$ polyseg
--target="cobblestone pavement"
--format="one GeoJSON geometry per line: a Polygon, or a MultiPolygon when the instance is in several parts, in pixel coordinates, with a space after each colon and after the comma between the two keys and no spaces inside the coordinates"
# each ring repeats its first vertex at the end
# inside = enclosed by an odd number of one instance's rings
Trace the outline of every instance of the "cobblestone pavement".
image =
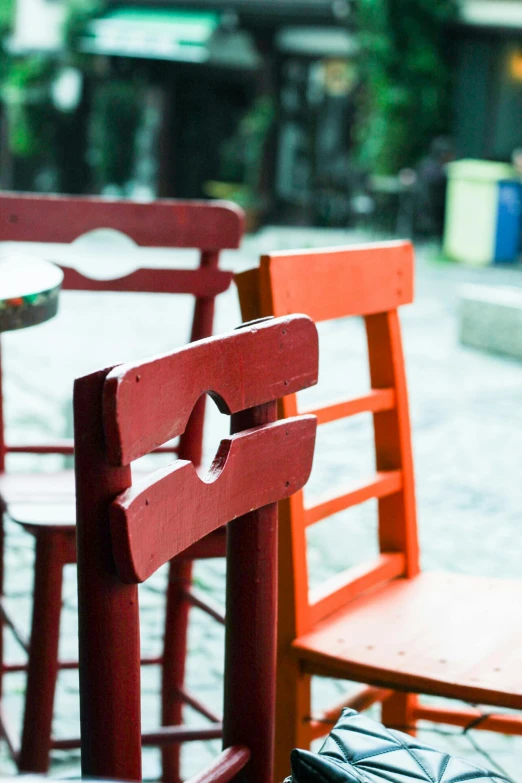
{"type": "MultiPolygon", "coordinates": [[[[522,285],[520,269],[470,269],[438,261],[435,246],[418,248],[416,304],[403,309],[402,319],[410,390],[423,566],[477,574],[520,576],[520,548],[522,393],[522,364],[462,347],[457,338],[459,289],[467,282],[522,285]]],[[[189,297],[132,295],[64,293],[59,317],[39,327],[3,336],[8,435],[18,441],[71,434],[70,395],[73,378],[92,369],[176,347],[187,339],[191,307],[189,297]]],[[[313,583],[375,551],[375,508],[371,502],[313,527],[309,541],[309,562],[313,583]]],[[[312,497],[349,476],[369,471],[373,460],[370,416],[321,427],[315,464],[306,497],[312,497]]],[[[368,381],[361,324],[354,320],[320,325],[321,367],[319,388],[305,392],[310,403],[361,389],[368,381]]],[[[188,678],[191,689],[219,710],[220,702],[222,630],[195,611],[191,622],[188,678]]],[[[263,250],[348,244],[372,238],[345,231],[268,228],[246,239],[240,252],[224,254],[224,266],[237,270],[254,265],[263,250]]],[[[9,533],[7,587],[10,602],[27,628],[30,608],[32,541],[12,526],[9,533]]],[[[92,273],[111,277],[123,271],[141,252],[128,245],[110,247],[109,236],[99,235],[95,249],[78,244],[74,250],[80,267],[89,261],[92,273]]],[[[161,642],[162,595],[165,573],[160,571],[141,591],[144,648],[156,652],[161,642]]],[[[60,675],[55,734],[63,736],[78,732],[77,674],[68,670],[60,675]]],[[[522,781],[522,740],[477,732],[473,734],[515,780],[522,781]]],[[[62,656],[76,654],[75,567],[66,567],[62,656]]],[[[222,562],[214,561],[196,567],[196,585],[222,602],[224,595],[224,568],[222,562]]],[[[157,673],[150,668],[144,674],[143,723],[151,728],[157,721],[157,673]]],[[[422,738],[481,762],[468,739],[449,729],[451,736],[432,735],[428,728],[422,738]]],[[[241,321],[234,288],[218,301],[216,330],[224,331],[241,321]]],[[[187,774],[204,764],[216,750],[216,743],[194,743],[184,749],[184,766],[187,774]]],[[[205,454],[209,464],[227,421],[210,405],[205,454]]],[[[19,721],[24,682],[22,675],[6,677],[6,709],[19,721]]],[[[55,753],[52,772],[59,777],[79,776],[79,753],[55,753]]],[[[54,469],[62,465],[60,458],[12,457],[11,469],[54,469]]],[[[332,696],[338,699],[347,684],[320,680],[313,695],[318,708],[332,696]]],[[[153,265],[195,258],[195,254],[147,251],[147,263],[153,265]]],[[[152,779],[160,772],[158,752],[150,749],[145,754],[145,774],[152,779]]],[[[48,246],[43,254],[50,259],[71,258],[72,250],[48,246]]],[[[14,770],[3,748],[0,755],[0,770],[4,775],[14,770]]],[[[9,644],[8,653],[14,659],[19,652],[9,644]]],[[[198,719],[187,710],[187,720],[198,719]]]]}

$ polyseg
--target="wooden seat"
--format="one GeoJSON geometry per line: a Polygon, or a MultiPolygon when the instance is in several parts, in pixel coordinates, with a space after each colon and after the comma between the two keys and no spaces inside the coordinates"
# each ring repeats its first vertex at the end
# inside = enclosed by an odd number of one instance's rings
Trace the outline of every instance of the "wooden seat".
{"type": "MultiPolygon", "coordinates": [[[[522,593],[522,582],[420,573],[412,452],[407,391],[398,308],[413,300],[413,248],[406,241],[356,247],[276,253],[262,257],[260,268],[236,276],[244,319],[303,312],[318,322],[357,316],[365,318],[371,389],[357,399],[347,399],[314,409],[319,425],[368,412],[373,418],[376,471],[366,481],[354,482],[346,475],[347,487],[308,508],[301,492],[281,504],[279,586],[276,779],[284,778],[288,754],[293,747],[308,747],[313,739],[324,735],[344,705],[362,710],[380,701],[385,725],[413,731],[418,718],[522,735],[522,718],[515,714],[484,714],[474,706],[454,708],[424,704],[416,694],[431,694],[497,707],[522,709],[522,678],[520,673],[522,632],[518,609],[522,593]],[[378,500],[378,556],[334,575],[317,587],[309,587],[306,531],[312,524],[371,499],[378,500]],[[367,684],[364,688],[320,714],[311,709],[310,675],[341,678],[367,684]]],[[[288,396],[280,403],[283,417],[298,413],[297,397],[288,396]]]]}
{"type": "Polygon", "coordinates": [[[35,503],[57,501],[63,500],[67,502],[74,501],[74,470],[69,470],[37,473],[23,473],[7,472],[0,474],[0,495],[7,506],[19,503],[35,503]]]}
{"type": "MultiPolygon", "coordinates": [[[[277,422],[276,399],[316,383],[318,355],[317,334],[314,324],[303,315],[247,326],[231,334],[201,341],[162,357],[105,370],[76,380],[74,394],[77,492],[80,689],[83,776],[141,781],[140,646],[137,584],[147,579],[156,569],[228,522],[223,752],[209,769],[193,779],[199,783],[240,779],[254,783],[273,783],[277,573],[277,501],[302,488],[311,470],[317,420],[310,415],[277,422]],[[222,441],[207,476],[199,477],[192,462],[180,460],[133,484],[129,464],[173,436],[182,434],[200,394],[210,391],[222,412],[231,414],[231,437],[222,441]]],[[[157,734],[162,744],[201,736],[201,728],[169,726],[157,734]]],[[[209,733],[212,737],[221,728],[211,724],[209,733]]]]}
{"type": "Polygon", "coordinates": [[[519,608],[522,602],[522,581],[484,578],[442,573],[421,573],[410,579],[399,578],[364,593],[321,622],[310,632],[296,639],[293,645],[302,661],[309,661],[334,677],[341,673],[345,677],[394,689],[401,688],[475,703],[504,706],[522,710],[522,625],[519,619],[519,608]]]}
{"type": "MultiPolygon", "coordinates": [[[[94,279],[64,265],[64,290],[191,294],[195,301],[190,340],[198,340],[212,334],[215,297],[229,288],[232,274],[219,268],[220,250],[238,247],[243,231],[243,212],[233,204],[222,202],[187,202],[162,200],[150,203],[86,198],[55,197],[1,193],[0,198],[0,241],[69,243],[91,231],[104,228],[121,232],[143,247],[194,248],[200,251],[198,268],[142,268],[117,279],[94,279]]],[[[21,743],[14,736],[4,715],[0,713],[0,722],[9,747],[22,772],[46,772],[51,748],[78,747],[79,737],[52,739],[51,735],[55,686],[58,669],[75,665],[71,661],[57,662],[63,566],[75,562],[75,500],[73,471],[23,474],[5,471],[7,455],[24,453],[74,455],[73,441],[19,445],[5,442],[0,394],[0,502],[9,515],[36,538],[35,582],[30,645],[3,608],[3,619],[28,654],[28,665],[3,663],[2,672],[28,670],[21,743]]],[[[181,723],[183,705],[188,702],[207,715],[208,710],[184,691],[184,677],[188,608],[196,605],[217,619],[216,611],[191,593],[192,559],[225,556],[225,532],[217,531],[172,563],[168,585],[164,646],[163,655],[143,662],[162,665],[162,719],[165,724],[181,723]]],[[[201,459],[205,397],[200,398],[180,442],[162,447],[165,452],[174,452],[198,465],[201,459]]],[[[164,779],[173,783],[179,779],[179,745],[163,750],[164,779]]]]}

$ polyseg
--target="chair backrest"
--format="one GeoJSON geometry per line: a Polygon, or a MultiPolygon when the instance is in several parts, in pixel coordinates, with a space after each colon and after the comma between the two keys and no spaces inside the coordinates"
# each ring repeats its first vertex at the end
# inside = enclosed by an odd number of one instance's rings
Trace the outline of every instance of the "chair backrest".
{"type": "MultiPolygon", "coordinates": [[[[282,316],[290,312],[303,312],[318,322],[353,316],[364,316],[368,348],[371,389],[368,394],[311,411],[322,424],[365,412],[373,413],[376,473],[363,483],[348,483],[341,495],[331,495],[317,506],[306,508],[302,491],[280,505],[280,559],[286,566],[280,570],[280,609],[279,634],[288,634],[287,642],[302,634],[361,592],[394,577],[415,575],[419,567],[414,483],[407,390],[397,308],[413,300],[413,249],[409,242],[398,241],[370,245],[331,249],[276,253],[262,257],[260,267],[236,276],[244,319],[269,315],[282,316]],[[349,568],[309,591],[306,551],[306,528],[323,519],[372,498],[378,499],[378,525],[380,554],[376,560],[349,568]]],[[[282,400],[282,416],[294,416],[298,411],[296,395],[282,400]]]]}
{"type": "MultiPolygon", "coordinates": [[[[141,268],[117,279],[92,279],[69,267],[61,265],[64,273],[63,289],[72,290],[192,294],[196,301],[190,339],[197,340],[212,335],[215,297],[229,288],[232,274],[218,268],[220,250],[238,248],[244,229],[244,214],[240,208],[229,202],[209,202],[162,200],[146,203],[85,197],[42,196],[0,192],[0,242],[70,243],[92,230],[107,228],[121,232],[143,247],[192,248],[200,250],[199,267],[195,269],[141,268]]],[[[189,428],[180,445],[180,453],[198,464],[201,460],[204,408],[203,400],[195,411],[189,428]]],[[[0,470],[4,468],[6,448],[0,394],[0,470]]]]}
{"type": "MultiPolygon", "coordinates": [[[[247,779],[257,783],[271,783],[272,768],[277,586],[277,501],[302,488],[311,470],[317,420],[310,415],[277,422],[277,399],[316,383],[318,346],[316,326],[306,316],[292,316],[247,326],[235,332],[199,341],[172,353],[140,363],[124,365],[77,379],[74,392],[76,453],[80,682],[80,709],[82,733],[82,771],[84,776],[141,780],[140,663],[137,583],[199,539],[228,522],[225,674],[224,753],[201,780],[229,780],[248,762],[247,779]],[[199,478],[192,463],[181,459],[132,486],[129,463],[183,432],[196,401],[205,393],[211,394],[221,411],[231,415],[232,436],[222,441],[207,477],[199,478]]],[[[172,734],[187,731],[186,727],[166,727],[172,734]]]]}

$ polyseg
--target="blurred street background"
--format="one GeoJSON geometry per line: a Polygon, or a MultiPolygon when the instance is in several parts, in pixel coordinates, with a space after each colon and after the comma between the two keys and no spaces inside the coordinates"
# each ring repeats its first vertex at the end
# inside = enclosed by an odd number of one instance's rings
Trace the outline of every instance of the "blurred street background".
{"type": "MultiPolygon", "coordinates": [[[[346,245],[388,238],[412,238],[416,246],[416,300],[403,313],[405,351],[410,387],[423,567],[520,578],[522,486],[520,481],[522,416],[522,279],[520,263],[522,208],[522,3],[518,0],[0,0],[0,189],[131,198],[230,199],[246,210],[248,232],[239,252],[223,253],[223,267],[237,271],[257,265],[261,253],[280,249],[346,245]],[[487,321],[485,306],[477,305],[467,324],[481,350],[462,345],[463,297],[476,302],[476,284],[494,304],[506,289],[513,302],[487,321]]],[[[73,378],[92,369],[171,349],[188,341],[192,306],[191,297],[64,293],[56,320],[2,337],[7,436],[19,442],[72,434],[70,402],[73,378]]],[[[363,558],[376,549],[375,507],[369,503],[315,526],[309,540],[309,564],[313,583],[363,558]]],[[[197,262],[196,253],[138,249],[120,237],[102,234],[68,248],[53,246],[24,248],[52,261],[67,261],[92,276],[115,277],[136,266],[197,262]]],[[[322,427],[307,498],[324,492],[346,477],[367,473],[373,459],[370,416],[322,427]]],[[[354,321],[320,325],[322,363],[319,388],[306,393],[310,401],[332,399],[368,383],[362,324],[354,321]]],[[[522,780],[522,739],[424,726],[422,739],[488,766],[498,762],[515,780],[522,780]],[[493,761],[472,745],[475,740],[493,761]]],[[[220,711],[222,630],[194,610],[190,630],[189,685],[220,711]]],[[[8,540],[7,589],[12,607],[28,629],[31,605],[33,540],[11,527],[8,540]]],[[[164,570],[142,589],[143,646],[152,653],[161,647],[164,570]]],[[[78,733],[77,672],[61,672],[55,735],[78,733]]],[[[77,645],[75,567],[66,567],[62,654],[73,657],[77,645]]],[[[196,567],[196,586],[223,604],[225,565],[212,561],[196,567]]],[[[217,301],[216,331],[231,329],[241,320],[234,286],[217,301]]],[[[228,424],[209,401],[205,461],[209,465],[228,424]]],[[[148,728],[157,723],[157,672],[144,671],[143,723],[148,728]]],[[[25,684],[23,675],[10,675],[5,684],[5,709],[19,721],[25,684]]],[[[184,747],[184,773],[194,772],[217,750],[216,742],[184,747]]],[[[79,753],[57,752],[50,772],[60,777],[79,777],[79,753]]],[[[64,459],[17,456],[9,468],[56,470],[64,459]]],[[[316,709],[350,685],[318,680],[314,693],[316,709]]],[[[145,750],[145,775],[152,780],[160,775],[159,752],[145,750]]],[[[0,774],[15,772],[0,742],[0,774]]],[[[9,645],[8,656],[16,660],[19,651],[9,645]]],[[[187,721],[198,721],[187,707],[187,721]]]]}

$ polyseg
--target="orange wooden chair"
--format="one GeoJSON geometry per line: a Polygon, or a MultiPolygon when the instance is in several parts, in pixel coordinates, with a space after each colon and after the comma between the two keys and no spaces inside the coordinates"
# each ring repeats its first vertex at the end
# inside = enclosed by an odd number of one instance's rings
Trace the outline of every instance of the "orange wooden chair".
{"type": "MultiPolygon", "coordinates": [[[[277,501],[301,488],[310,474],[317,422],[312,415],[277,422],[276,399],[316,383],[318,352],[316,325],[303,315],[246,326],[233,333],[203,340],[164,356],[95,373],[76,380],[74,394],[78,545],[80,689],[83,776],[141,781],[140,681],[140,651],[137,583],[143,582],[162,565],[230,521],[227,537],[227,606],[223,753],[207,772],[196,777],[199,783],[231,780],[248,763],[240,779],[260,783],[272,783],[274,729],[277,575],[277,501]],[[223,413],[231,414],[231,437],[222,441],[208,475],[199,478],[191,461],[179,460],[136,483],[131,482],[130,463],[184,432],[197,399],[210,392],[223,413]]],[[[167,727],[158,732],[159,743],[202,736],[192,727],[167,727]]]]}
{"type": "MultiPolygon", "coordinates": [[[[314,410],[320,424],[366,412],[373,414],[376,473],[363,483],[347,484],[344,492],[307,509],[300,492],[280,505],[280,557],[276,780],[285,773],[287,755],[293,747],[308,747],[312,740],[328,732],[328,723],[337,718],[342,705],[362,709],[381,701],[383,720],[388,726],[413,728],[418,718],[466,727],[477,720],[477,728],[522,735],[522,720],[516,715],[492,715],[481,720],[480,710],[422,705],[416,694],[433,694],[470,703],[522,709],[522,626],[517,613],[522,597],[522,582],[437,573],[422,573],[419,568],[415,492],[407,390],[397,308],[413,300],[413,248],[406,241],[360,247],[277,253],[262,257],[260,268],[237,276],[244,318],[304,312],[318,322],[361,315],[366,325],[371,385],[367,395],[314,410]],[[305,530],[321,519],[373,498],[378,499],[379,557],[335,575],[317,588],[309,589],[305,530]],[[310,675],[340,678],[367,684],[365,688],[320,716],[311,719],[310,675]]],[[[282,400],[283,416],[294,416],[298,409],[295,395],[282,400]]]]}
{"type": "MultiPolygon", "coordinates": [[[[188,202],[161,200],[150,203],[84,198],[55,197],[2,193],[0,197],[0,241],[69,243],[92,230],[103,228],[117,230],[144,247],[195,248],[200,250],[200,263],[197,269],[163,268],[143,268],[117,279],[92,279],[64,266],[63,289],[70,290],[191,294],[196,300],[190,340],[208,337],[212,332],[215,297],[228,288],[232,275],[218,267],[220,250],[238,247],[243,233],[243,212],[233,204],[222,202],[188,202]]],[[[21,743],[17,741],[5,715],[0,716],[2,731],[21,772],[46,772],[51,749],[66,749],[79,746],[79,737],[53,739],[51,735],[54,698],[58,669],[78,667],[77,661],[58,661],[58,649],[63,569],[66,564],[76,562],[73,470],[51,473],[18,473],[5,470],[6,455],[20,453],[73,455],[73,441],[31,445],[5,444],[0,394],[0,499],[10,516],[36,538],[34,597],[30,644],[4,609],[3,624],[11,629],[28,655],[28,663],[3,664],[2,673],[28,669],[21,743]]],[[[191,592],[191,571],[193,558],[225,556],[225,531],[219,531],[170,565],[163,656],[145,659],[142,663],[162,665],[162,721],[167,725],[181,723],[183,705],[188,702],[205,716],[212,714],[184,689],[186,638],[189,607],[196,604],[217,619],[216,611],[191,592]]],[[[200,399],[179,442],[164,448],[199,465],[201,460],[205,398],[200,399]]],[[[171,746],[163,751],[164,778],[174,782],[179,776],[179,746],[171,746]]]]}

